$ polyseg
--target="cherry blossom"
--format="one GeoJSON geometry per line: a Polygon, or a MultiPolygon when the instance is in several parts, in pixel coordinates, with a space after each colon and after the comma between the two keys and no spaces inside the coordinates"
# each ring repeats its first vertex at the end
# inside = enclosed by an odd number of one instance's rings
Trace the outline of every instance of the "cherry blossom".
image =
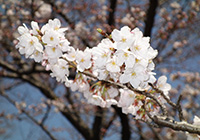
{"type": "Polygon", "coordinates": [[[48,32],[47,30],[42,38],[42,41],[48,45],[54,45],[52,46],[57,45],[58,45],[59,41],[59,35],[56,31],[50,30],[48,30],[48,32]]]}
{"type": "Polygon", "coordinates": [[[133,34],[131,33],[131,29],[127,26],[123,26],[125,27],[122,27],[120,31],[116,29],[115,28],[111,34],[113,39],[116,43],[116,49],[121,50],[121,49],[124,50],[128,50],[133,42],[134,41],[133,38],[133,34]]]}
{"type": "Polygon", "coordinates": [[[77,51],[76,58],[77,66],[77,70],[80,70],[78,71],[82,72],[86,69],[89,69],[91,66],[91,51],[90,53],[89,49],[87,49],[83,52],[84,51],[77,51]]]}
{"type": "Polygon", "coordinates": [[[58,59],[58,62],[54,65],[53,65],[51,70],[52,70],[51,76],[54,77],[56,77],[56,79],[59,83],[59,81],[63,82],[67,79],[64,77],[69,75],[68,65],[67,61],[66,61],[63,59],[58,59]]]}
{"type": "Polygon", "coordinates": [[[32,21],[31,24],[32,29],[31,32],[33,35],[38,35],[39,27],[38,23],[34,21],[32,21]]]}
{"type": "Polygon", "coordinates": [[[120,77],[120,82],[122,83],[126,83],[130,82],[130,83],[134,88],[138,88],[138,87],[145,78],[144,75],[145,77],[144,67],[141,66],[141,65],[136,64],[133,68],[127,68],[124,72],[120,77]]]}
{"type": "MultiPolygon", "coordinates": [[[[114,29],[111,34],[112,38],[102,39],[99,44],[91,49],[87,47],[84,51],[75,49],[71,46],[69,41],[65,38],[64,33],[68,28],[61,28],[61,22],[57,19],[49,20],[48,23],[40,28],[37,22],[31,22],[32,29],[28,29],[25,24],[17,29],[21,36],[18,38],[19,42],[16,46],[20,53],[33,59],[37,62],[41,62],[46,69],[51,71],[51,76],[56,78],[57,82],[64,82],[66,87],[70,87],[72,91],[80,91],[88,102],[89,103],[103,107],[110,107],[112,104],[122,108],[122,112],[126,114],[129,113],[135,116],[136,119],[147,118],[144,112],[143,104],[139,96],[134,92],[128,89],[118,88],[115,86],[110,85],[103,81],[109,80],[118,84],[124,84],[129,83],[134,88],[140,90],[149,90],[148,83],[154,83],[156,80],[154,71],[155,65],[152,60],[157,56],[158,52],[151,47],[149,41],[149,37],[144,37],[141,31],[137,28],[132,30],[127,26],[122,27],[120,30],[114,29]],[[68,79],[70,73],[69,68],[71,67],[75,68],[77,72],[74,80],[68,79]],[[85,72],[89,72],[89,75],[85,75],[85,72]]],[[[166,77],[160,77],[157,82],[156,87],[161,90],[167,95],[171,87],[170,85],[166,83],[166,77]]],[[[155,115],[159,112],[159,108],[148,105],[149,108],[153,108],[150,114],[155,115]]],[[[162,96],[157,100],[159,100],[163,103],[162,96]]]]}
{"type": "Polygon", "coordinates": [[[73,47],[69,47],[68,52],[69,53],[66,53],[62,56],[65,58],[69,61],[74,61],[76,58],[76,52],[74,48],[73,47]]]}
{"type": "Polygon", "coordinates": [[[22,25],[24,26],[19,26],[18,29],[19,34],[22,35],[26,33],[29,33],[29,30],[25,24],[22,25]]]}
{"type": "Polygon", "coordinates": [[[157,88],[164,92],[165,95],[168,96],[168,92],[171,88],[171,85],[165,82],[167,82],[167,77],[166,76],[162,76],[158,78],[156,85],[157,88]]]}
{"type": "Polygon", "coordinates": [[[131,106],[134,102],[135,98],[135,93],[133,91],[126,89],[120,89],[120,98],[118,104],[119,107],[127,107],[131,106]]]}
{"type": "Polygon", "coordinates": [[[120,67],[117,63],[117,59],[118,58],[114,57],[108,61],[106,65],[106,69],[110,72],[120,72],[120,67]]]}
{"type": "Polygon", "coordinates": [[[122,65],[124,62],[127,68],[132,68],[134,66],[135,62],[135,57],[133,53],[129,51],[127,51],[119,50],[115,53],[117,57],[115,58],[117,58],[117,62],[119,66],[123,66],[122,65]]]}

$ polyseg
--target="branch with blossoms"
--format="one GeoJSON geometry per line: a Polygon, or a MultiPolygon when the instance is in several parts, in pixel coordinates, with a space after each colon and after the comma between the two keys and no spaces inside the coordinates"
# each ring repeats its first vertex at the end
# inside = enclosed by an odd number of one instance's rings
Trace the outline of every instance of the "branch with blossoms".
{"type": "Polygon", "coordinates": [[[110,35],[105,34],[101,29],[97,29],[101,34],[107,36],[99,44],[91,49],[87,48],[83,51],[74,49],[64,35],[67,28],[61,28],[61,22],[57,19],[49,20],[48,23],[40,28],[37,22],[32,21],[31,24],[32,29],[28,29],[26,25],[18,27],[18,32],[22,35],[18,38],[19,42],[16,46],[20,53],[25,55],[26,58],[30,58],[37,62],[40,62],[46,69],[51,71],[51,76],[56,78],[57,81],[64,83],[66,87],[70,87],[72,91],[80,91],[88,102],[88,103],[102,107],[110,108],[112,104],[122,108],[122,112],[126,114],[132,114],[135,119],[142,120],[146,122],[150,122],[160,127],[168,127],[176,130],[190,132],[188,133],[200,134],[199,118],[195,116],[194,125],[190,124],[184,121],[182,110],[180,105],[181,95],[176,104],[171,101],[168,94],[171,87],[167,82],[167,76],[162,76],[157,80],[156,80],[154,71],[155,65],[152,60],[157,56],[158,52],[151,47],[149,42],[151,38],[147,37],[144,37],[142,32],[137,28],[132,30],[127,26],[122,27],[120,30],[114,29],[110,35]],[[169,119],[166,104],[167,103],[178,111],[180,122],[169,119]],[[74,79],[69,79],[70,72],[75,69],[76,71],[76,75],[74,79]]]}

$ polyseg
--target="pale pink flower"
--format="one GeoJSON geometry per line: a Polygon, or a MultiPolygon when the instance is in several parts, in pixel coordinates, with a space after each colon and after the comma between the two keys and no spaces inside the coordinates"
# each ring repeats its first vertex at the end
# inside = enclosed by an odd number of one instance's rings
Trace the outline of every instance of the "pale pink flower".
{"type": "Polygon", "coordinates": [[[118,50],[122,50],[120,49],[124,50],[128,50],[133,42],[134,41],[133,38],[133,34],[131,33],[131,29],[127,26],[123,26],[125,27],[122,27],[120,31],[116,29],[114,29],[112,33],[111,32],[112,37],[116,44],[116,49],[118,50]]]}
{"type": "Polygon", "coordinates": [[[77,69],[78,71],[82,72],[86,69],[89,69],[91,66],[92,65],[91,60],[91,51],[90,53],[89,49],[85,49],[84,53],[83,51],[77,51],[76,55],[77,69]]]}

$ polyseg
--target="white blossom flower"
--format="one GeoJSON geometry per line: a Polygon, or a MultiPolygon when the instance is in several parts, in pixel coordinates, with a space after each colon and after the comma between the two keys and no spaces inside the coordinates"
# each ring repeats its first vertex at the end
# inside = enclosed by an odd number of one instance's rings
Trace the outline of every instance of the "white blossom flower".
{"type": "Polygon", "coordinates": [[[153,49],[151,46],[150,46],[147,51],[147,54],[145,59],[149,59],[149,60],[153,59],[158,55],[158,51],[153,49]]]}
{"type": "Polygon", "coordinates": [[[94,47],[92,50],[93,57],[94,63],[95,66],[99,68],[100,68],[106,65],[106,63],[110,58],[111,51],[108,49],[106,49],[102,47],[94,47]]]}
{"type": "Polygon", "coordinates": [[[17,50],[18,48],[20,53],[21,54],[25,54],[25,46],[20,43],[22,42],[20,42],[15,46],[17,50]]]}
{"type": "Polygon", "coordinates": [[[117,105],[118,102],[114,99],[108,99],[105,101],[106,103],[105,107],[109,108],[110,107],[112,106],[110,105],[117,105]]]}
{"type": "Polygon", "coordinates": [[[136,40],[134,42],[130,48],[133,53],[134,53],[136,58],[141,59],[146,59],[148,57],[147,54],[148,49],[150,45],[149,42],[149,38],[147,37],[142,37],[144,38],[139,38],[136,40]]]}
{"type": "Polygon", "coordinates": [[[134,88],[138,88],[138,87],[140,84],[145,78],[144,73],[145,75],[144,69],[145,68],[140,65],[134,65],[134,67],[133,68],[129,68],[124,71],[124,72],[120,77],[120,83],[126,83],[130,82],[130,83],[134,88]]]}
{"type": "Polygon", "coordinates": [[[134,106],[133,105],[126,107],[122,107],[122,112],[125,114],[129,114],[127,113],[134,114],[135,116],[136,112],[135,114],[136,111],[134,106]]]}
{"type": "Polygon", "coordinates": [[[123,26],[125,27],[122,27],[120,31],[116,29],[113,30],[111,34],[113,39],[116,43],[116,49],[118,50],[122,50],[120,49],[124,50],[128,50],[133,42],[134,40],[132,32],[131,34],[131,29],[127,26],[123,26]]]}
{"type": "Polygon", "coordinates": [[[69,46],[70,42],[66,39],[62,39],[62,41],[61,39],[58,45],[58,47],[63,51],[61,52],[65,52],[69,51],[70,47],[69,46]]]}
{"type": "Polygon", "coordinates": [[[117,96],[118,94],[118,90],[115,88],[111,86],[111,87],[107,89],[107,92],[110,98],[113,98],[117,96]]]}
{"type": "Polygon", "coordinates": [[[74,48],[73,47],[69,47],[69,48],[68,52],[63,55],[64,59],[65,58],[69,61],[74,61],[76,58],[76,52],[74,48]]]}
{"type": "Polygon", "coordinates": [[[79,84],[79,91],[85,93],[83,92],[88,92],[90,88],[90,86],[88,82],[86,81],[88,80],[85,80],[80,83],[82,84],[79,84]]]}
{"type": "Polygon", "coordinates": [[[200,126],[200,118],[198,116],[194,116],[193,123],[193,125],[200,126]]]}
{"type": "Polygon", "coordinates": [[[138,40],[142,38],[143,37],[143,33],[141,32],[139,28],[134,28],[131,32],[133,35],[136,41],[137,40],[138,40]]]}
{"type": "Polygon", "coordinates": [[[132,68],[134,66],[135,62],[135,57],[132,52],[129,51],[119,50],[114,54],[118,57],[115,58],[117,58],[117,62],[120,67],[124,62],[126,64],[124,65],[128,68],[132,68]]]}
{"type": "Polygon", "coordinates": [[[120,68],[118,64],[117,65],[117,61],[116,57],[114,57],[108,61],[106,65],[106,69],[110,72],[120,72],[120,68]]]}
{"type": "Polygon", "coordinates": [[[47,57],[53,60],[53,59],[57,59],[62,56],[62,52],[58,47],[50,46],[47,45],[45,51],[45,52],[47,55],[47,57]]]}
{"type": "Polygon", "coordinates": [[[97,78],[100,80],[105,80],[107,77],[109,73],[110,72],[105,69],[105,68],[103,69],[96,69],[97,74],[98,72],[97,78]]]}
{"type": "Polygon", "coordinates": [[[29,57],[35,60],[35,62],[41,62],[43,59],[43,53],[38,51],[39,50],[35,50],[34,53],[29,57]]]}
{"type": "Polygon", "coordinates": [[[40,30],[39,27],[38,23],[34,21],[32,21],[31,24],[32,29],[31,32],[33,35],[38,35],[38,31],[40,30]]]}
{"type": "Polygon", "coordinates": [[[110,72],[112,73],[108,73],[110,74],[110,78],[112,78],[116,83],[118,81],[120,76],[121,76],[121,73],[117,72],[110,72]]]}
{"type": "Polygon", "coordinates": [[[120,98],[118,104],[119,107],[128,107],[132,105],[135,99],[135,93],[133,91],[126,89],[121,89],[119,90],[120,92],[120,98]]]}
{"type": "Polygon", "coordinates": [[[87,47],[84,52],[82,51],[77,51],[76,55],[77,69],[78,71],[82,72],[86,69],[89,69],[90,68],[92,63],[91,62],[91,53],[87,47]]]}
{"type": "Polygon", "coordinates": [[[44,36],[42,36],[42,41],[45,43],[47,43],[47,45],[52,45],[53,46],[58,45],[60,41],[59,36],[57,32],[52,30],[49,30],[45,32],[44,36]]]}
{"type": "Polygon", "coordinates": [[[38,38],[34,36],[30,36],[32,35],[25,33],[27,34],[23,34],[19,39],[18,37],[19,43],[20,44],[16,47],[20,47],[18,48],[22,47],[22,53],[24,53],[26,57],[28,57],[33,54],[36,49],[37,51],[41,52],[43,51],[43,47],[39,42],[38,38]]]}
{"type": "Polygon", "coordinates": [[[69,74],[68,65],[67,61],[66,61],[63,59],[58,59],[58,62],[54,65],[51,67],[51,69],[53,73],[51,73],[52,78],[53,77],[56,77],[56,79],[59,83],[60,81],[63,82],[66,80],[65,77],[66,76],[70,75],[69,74]]]}
{"type": "Polygon", "coordinates": [[[156,87],[162,91],[163,91],[163,93],[167,96],[168,96],[168,92],[171,88],[171,85],[165,82],[167,82],[167,77],[166,76],[162,76],[158,78],[156,85],[156,87]]]}
{"type": "Polygon", "coordinates": [[[101,107],[105,107],[106,105],[106,103],[100,96],[96,95],[92,95],[88,100],[88,102],[94,105],[100,106],[101,107]]]}
{"type": "Polygon", "coordinates": [[[116,49],[116,44],[111,41],[110,39],[106,38],[107,39],[102,39],[101,42],[96,46],[99,48],[101,48],[111,50],[116,49]]]}
{"type": "Polygon", "coordinates": [[[44,34],[45,33],[46,35],[46,31],[53,30],[57,32],[59,36],[64,36],[64,32],[65,30],[66,32],[67,28],[60,28],[61,26],[60,20],[56,18],[54,20],[50,19],[47,24],[46,24],[41,28],[41,32],[44,34]]]}
{"type": "Polygon", "coordinates": [[[29,30],[25,24],[22,25],[24,26],[19,26],[18,29],[19,34],[22,35],[26,33],[29,33],[29,30]]]}

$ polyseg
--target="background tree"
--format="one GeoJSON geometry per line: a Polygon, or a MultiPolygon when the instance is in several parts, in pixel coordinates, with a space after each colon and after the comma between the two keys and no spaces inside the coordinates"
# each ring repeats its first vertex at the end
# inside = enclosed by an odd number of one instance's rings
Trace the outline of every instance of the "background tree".
{"type": "MultiPolygon", "coordinates": [[[[194,115],[200,116],[199,107],[199,84],[200,80],[198,67],[199,61],[199,54],[200,48],[198,24],[200,20],[199,12],[200,0],[190,0],[186,1],[182,0],[144,0],[140,1],[134,0],[98,0],[94,1],[86,0],[77,1],[71,0],[23,0],[19,1],[15,0],[1,0],[0,17],[0,58],[0,70],[1,82],[0,86],[1,114],[0,130],[2,139],[12,139],[17,136],[18,139],[89,139],[121,139],[125,140],[134,139],[186,139],[185,134],[170,128],[163,128],[160,124],[159,128],[154,128],[151,124],[135,120],[133,116],[123,114],[120,108],[114,106],[110,109],[89,105],[79,92],[73,92],[62,84],[58,83],[54,79],[49,76],[50,72],[46,71],[41,65],[26,59],[20,55],[14,46],[17,42],[16,38],[19,36],[16,30],[18,26],[25,22],[28,26],[32,20],[39,22],[42,25],[50,19],[57,17],[62,21],[62,25],[68,27],[66,35],[72,46],[84,50],[86,46],[91,48],[97,45],[100,41],[102,37],[95,29],[100,28],[109,34],[115,28],[119,28],[126,25],[132,28],[138,27],[143,31],[145,36],[151,36],[151,45],[160,52],[155,61],[156,65],[156,72],[158,76],[164,74],[171,78],[170,82],[173,88],[170,93],[170,97],[174,103],[180,104],[183,109],[183,118],[192,124],[194,115]]],[[[179,120],[176,109],[168,106],[167,110],[175,120],[179,120]]],[[[75,73],[69,76],[74,79],[75,73]]]]}

